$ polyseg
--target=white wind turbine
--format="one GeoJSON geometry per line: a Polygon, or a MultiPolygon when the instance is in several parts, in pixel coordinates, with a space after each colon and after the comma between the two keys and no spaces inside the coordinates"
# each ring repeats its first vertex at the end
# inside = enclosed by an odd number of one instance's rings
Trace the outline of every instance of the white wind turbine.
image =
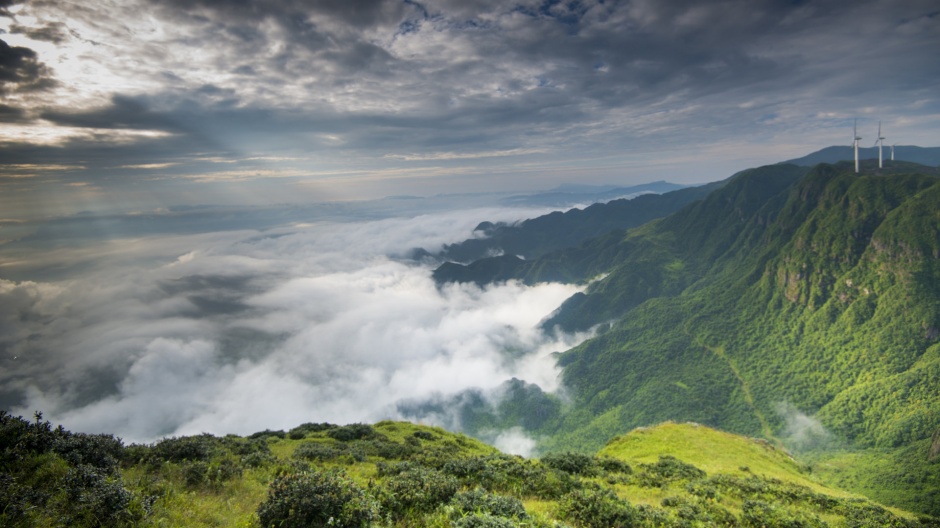
{"type": "Polygon", "coordinates": [[[853,142],[854,149],[855,171],[857,174],[859,171],[859,167],[858,148],[859,142],[862,138],[857,135],[857,118],[853,126],[853,130],[854,144],[853,142]]]}
{"type": "MultiPolygon", "coordinates": [[[[885,139],[881,134],[881,121],[879,121],[878,136],[875,143],[879,145],[879,168],[883,168],[883,155],[882,157],[883,140],[885,139]]],[[[893,146],[892,148],[892,162],[893,160],[893,146]]]]}
{"type": "Polygon", "coordinates": [[[890,146],[891,150],[891,161],[894,161],[895,159],[894,154],[895,144],[893,144],[890,146]]]}

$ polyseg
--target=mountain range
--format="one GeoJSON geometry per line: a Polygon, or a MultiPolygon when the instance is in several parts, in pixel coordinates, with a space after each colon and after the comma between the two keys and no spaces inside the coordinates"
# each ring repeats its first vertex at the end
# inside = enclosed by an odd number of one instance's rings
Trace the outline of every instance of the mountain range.
{"type": "MultiPolygon", "coordinates": [[[[779,164],[744,171],[715,186],[707,196],[637,228],[614,230],[570,248],[554,250],[532,259],[485,258],[465,266],[445,264],[434,274],[439,281],[561,280],[585,283],[585,291],[569,299],[544,325],[569,330],[595,329],[598,335],[557,358],[572,401],[542,419],[532,432],[547,437],[546,448],[595,450],[622,431],[667,420],[692,421],[743,434],[763,437],[812,461],[818,475],[883,502],[934,515],[940,514],[940,217],[940,172],[935,168],[896,160],[879,169],[876,161],[865,160],[858,175],[851,162],[813,165],[779,164]]],[[[509,407],[539,400],[529,391],[526,399],[509,407]]]]}

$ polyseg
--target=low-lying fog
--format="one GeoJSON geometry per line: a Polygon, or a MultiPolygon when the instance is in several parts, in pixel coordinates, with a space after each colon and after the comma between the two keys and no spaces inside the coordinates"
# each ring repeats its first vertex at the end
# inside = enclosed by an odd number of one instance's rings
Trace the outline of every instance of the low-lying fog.
{"type": "MultiPolygon", "coordinates": [[[[551,391],[558,389],[557,371],[549,354],[572,347],[585,336],[545,335],[537,325],[578,288],[554,283],[530,287],[511,282],[481,289],[471,285],[434,286],[431,263],[418,263],[399,257],[415,246],[433,251],[471,236],[473,227],[482,220],[515,220],[540,215],[546,210],[489,208],[418,214],[384,212],[386,219],[302,222],[295,218],[279,227],[195,232],[160,227],[180,220],[174,215],[153,215],[145,236],[88,234],[44,242],[41,228],[29,243],[6,243],[0,253],[0,408],[27,416],[40,409],[46,418],[76,431],[113,433],[128,441],[151,441],[167,435],[249,433],[267,429],[288,429],[305,422],[372,422],[384,419],[409,419],[434,423],[435,417],[401,416],[396,403],[437,399],[475,388],[491,392],[513,376],[551,391]]],[[[532,447],[515,431],[508,431],[507,442],[532,447]]],[[[239,222],[238,211],[216,212],[239,222]]]]}

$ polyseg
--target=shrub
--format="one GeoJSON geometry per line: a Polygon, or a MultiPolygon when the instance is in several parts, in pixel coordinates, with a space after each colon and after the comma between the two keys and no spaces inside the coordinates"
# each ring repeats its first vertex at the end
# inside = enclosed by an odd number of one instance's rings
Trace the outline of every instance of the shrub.
{"type": "Polygon", "coordinates": [[[342,454],[347,450],[345,446],[334,446],[322,443],[314,442],[307,442],[299,445],[293,453],[293,457],[308,460],[324,461],[334,459],[342,454]]]}
{"type": "Polygon", "coordinates": [[[358,527],[367,525],[377,518],[377,503],[342,472],[319,472],[315,471],[282,475],[277,477],[269,488],[268,498],[259,505],[257,512],[262,527],[294,528],[317,526],[358,527]]]}
{"type": "Polygon", "coordinates": [[[580,475],[582,474],[589,475],[593,473],[594,461],[592,457],[574,452],[567,452],[565,453],[549,453],[541,458],[541,462],[549,467],[572,474],[580,475]]]}
{"type": "Polygon", "coordinates": [[[511,520],[506,518],[495,516],[485,513],[474,513],[462,517],[453,522],[454,528],[514,528],[518,525],[511,520]]]}
{"type": "Polygon", "coordinates": [[[63,431],[62,434],[57,435],[53,444],[52,449],[64,459],[73,465],[87,464],[99,469],[105,470],[112,474],[117,468],[118,460],[122,458],[124,449],[122,441],[110,434],[95,434],[71,433],[63,431]]]}
{"type": "MultiPolygon", "coordinates": [[[[828,525],[815,515],[803,512],[792,512],[780,506],[757,500],[745,500],[742,506],[741,521],[744,526],[759,528],[822,528],[828,525]]],[[[886,526],[878,522],[877,524],[865,524],[865,526],[886,526]]]]}
{"type": "Polygon", "coordinates": [[[280,438],[282,439],[286,437],[286,433],[282,430],[272,430],[266,429],[266,430],[254,433],[248,436],[247,438],[253,440],[259,439],[274,438],[280,438]]]}
{"type": "Polygon", "coordinates": [[[128,509],[134,496],[120,484],[119,480],[109,479],[106,474],[91,465],[83,464],[70,469],[63,482],[71,510],[65,519],[67,525],[99,526],[119,526],[132,523],[141,516],[128,509]]]}
{"type": "Polygon", "coordinates": [[[332,428],[327,431],[327,435],[332,438],[339,441],[346,442],[350,441],[376,437],[378,434],[371,425],[358,423],[344,426],[340,426],[332,428]]]}
{"type": "Polygon", "coordinates": [[[594,462],[596,466],[609,473],[619,473],[629,475],[633,473],[633,469],[628,463],[616,458],[603,456],[605,457],[597,457],[594,462]]]}
{"type": "Polygon", "coordinates": [[[241,462],[245,467],[254,468],[262,467],[269,464],[276,462],[277,458],[271,453],[253,452],[242,457],[241,462]]]}
{"type": "Polygon", "coordinates": [[[578,490],[563,497],[559,503],[558,510],[559,517],[587,526],[600,526],[613,528],[633,526],[641,521],[640,512],[630,504],[617,498],[615,494],[609,489],[601,490],[578,490]]]}
{"type": "Polygon", "coordinates": [[[201,461],[187,462],[183,467],[183,479],[186,485],[192,487],[200,486],[207,480],[208,464],[201,461]]]}
{"type": "Polygon", "coordinates": [[[151,447],[151,456],[160,461],[180,462],[189,461],[205,461],[209,460],[215,447],[221,442],[211,434],[201,434],[203,435],[172,438],[164,438],[151,447]]]}
{"type": "Polygon", "coordinates": [[[641,468],[645,471],[638,476],[638,484],[650,487],[661,487],[669,483],[670,481],[688,479],[689,480],[705,478],[707,474],[693,465],[685,463],[669,455],[662,455],[656,463],[652,464],[642,464],[641,468]]]}
{"type": "Polygon", "coordinates": [[[417,439],[431,441],[435,439],[435,435],[429,432],[425,431],[419,431],[414,432],[412,436],[417,439]]]}
{"type": "Polygon", "coordinates": [[[459,485],[456,479],[439,471],[418,466],[411,468],[389,477],[385,484],[385,493],[383,497],[383,504],[387,510],[395,516],[402,517],[413,512],[430,512],[453,497],[458,489],[459,485]]]}
{"type": "Polygon", "coordinates": [[[456,493],[451,502],[457,512],[465,514],[478,513],[483,513],[498,517],[524,519],[528,516],[522,503],[517,498],[491,494],[480,488],[475,488],[474,490],[456,493]]]}
{"type": "Polygon", "coordinates": [[[304,423],[288,431],[287,436],[292,439],[301,439],[307,436],[307,434],[312,433],[326,431],[337,427],[336,425],[327,423],[304,423]]]}

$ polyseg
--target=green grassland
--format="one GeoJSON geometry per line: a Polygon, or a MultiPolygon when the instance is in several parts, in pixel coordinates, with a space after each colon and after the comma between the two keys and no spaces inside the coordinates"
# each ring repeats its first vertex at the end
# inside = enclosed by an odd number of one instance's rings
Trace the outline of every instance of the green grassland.
{"type": "Polygon", "coordinates": [[[265,431],[246,437],[204,435],[164,439],[153,444],[124,446],[110,435],[86,435],[53,428],[46,422],[1,415],[0,426],[3,458],[0,467],[0,526],[126,526],[181,527],[204,526],[263,527],[336,526],[440,527],[761,526],[938,526],[934,520],[884,506],[820,483],[808,469],[768,442],[729,434],[696,424],[667,423],[617,436],[594,456],[569,452],[544,454],[539,460],[507,455],[470,437],[436,428],[402,422],[351,425],[305,424],[289,431],[265,431]]]}

